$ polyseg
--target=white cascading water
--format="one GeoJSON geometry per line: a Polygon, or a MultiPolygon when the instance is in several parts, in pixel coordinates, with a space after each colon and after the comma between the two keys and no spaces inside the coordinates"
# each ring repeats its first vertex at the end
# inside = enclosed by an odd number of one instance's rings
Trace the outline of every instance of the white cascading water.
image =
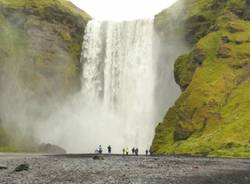
{"type": "MultiPolygon", "coordinates": [[[[128,22],[104,22],[92,21],[88,23],[84,38],[82,56],[81,61],[83,65],[82,88],[82,95],[91,99],[90,102],[102,107],[107,116],[111,114],[114,118],[112,123],[105,117],[101,117],[100,120],[105,126],[104,131],[110,128],[106,133],[111,134],[118,133],[118,135],[113,137],[107,135],[110,139],[103,144],[108,144],[115,145],[114,149],[120,150],[124,147],[139,147],[144,150],[149,148],[152,140],[156,121],[154,107],[154,98],[155,64],[153,60],[153,46],[154,34],[153,21],[149,20],[140,20],[128,22]],[[117,126],[117,130],[112,128],[117,126]]],[[[103,137],[98,137],[100,143],[107,138],[103,137]]],[[[101,130],[102,127],[95,127],[101,130]]]]}
{"type": "Polygon", "coordinates": [[[156,36],[154,30],[153,20],[135,20],[137,21],[109,22],[90,21],[86,27],[82,49],[81,64],[82,62],[82,89],[80,93],[76,95],[58,108],[45,123],[41,123],[41,126],[36,134],[42,142],[46,142],[58,145],[64,148],[71,153],[92,153],[100,144],[105,148],[111,144],[113,153],[121,153],[123,148],[139,147],[140,153],[145,153],[145,150],[150,148],[157,123],[161,121],[168,108],[173,104],[179,94],[179,87],[174,83],[173,70],[173,65],[177,56],[183,53],[183,49],[175,49],[182,45],[175,35],[170,36],[173,41],[169,41],[170,44],[162,46],[158,45],[156,36]],[[158,52],[162,48],[167,48],[166,56],[162,57],[158,52]]]}

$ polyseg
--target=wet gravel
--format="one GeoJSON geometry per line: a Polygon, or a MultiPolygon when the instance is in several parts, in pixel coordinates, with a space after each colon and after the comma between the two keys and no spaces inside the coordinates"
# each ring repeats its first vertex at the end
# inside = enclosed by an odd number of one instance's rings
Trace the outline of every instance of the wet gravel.
{"type": "Polygon", "coordinates": [[[9,168],[7,169],[0,170],[0,183],[7,184],[37,184],[53,183],[80,184],[80,183],[87,184],[250,184],[250,160],[238,159],[222,159],[181,157],[147,157],[141,156],[137,157],[129,156],[104,156],[104,160],[93,160],[92,156],[80,155],[48,156],[35,155],[35,156],[28,155],[18,156],[17,157],[13,156],[0,155],[0,166],[6,166],[9,168]],[[13,172],[16,167],[24,163],[29,164],[30,168],[28,171],[18,172],[13,172]]]}

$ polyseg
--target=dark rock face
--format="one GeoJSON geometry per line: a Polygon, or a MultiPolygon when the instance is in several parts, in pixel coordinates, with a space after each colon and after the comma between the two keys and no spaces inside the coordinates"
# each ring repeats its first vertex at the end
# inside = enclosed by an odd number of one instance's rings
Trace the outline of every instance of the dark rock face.
{"type": "Polygon", "coordinates": [[[18,167],[16,167],[14,171],[17,172],[28,171],[30,167],[29,164],[23,164],[19,165],[18,167]]]}
{"type": "Polygon", "coordinates": [[[197,63],[198,65],[202,65],[203,61],[206,59],[206,55],[202,49],[197,48],[197,50],[196,48],[193,52],[193,58],[196,64],[197,63]]]}
{"type": "Polygon", "coordinates": [[[203,16],[199,15],[198,16],[194,16],[185,21],[185,25],[186,35],[185,37],[187,41],[191,44],[195,44],[197,41],[208,33],[209,27],[211,26],[210,22],[203,16]]]}
{"type": "Polygon", "coordinates": [[[41,144],[38,148],[38,152],[45,153],[61,154],[66,154],[66,150],[65,150],[62,148],[58,146],[50,144],[41,144]]]}
{"type": "Polygon", "coordinates": [[[245,20],[246,20],[250,21],[250,10],[246,10],[244,14],[244,16],[245,20]]]}
{"type": "Polygon", "coordinates": [[[250,0],[246,0],[246,8],[244,12],[243,18],[248,21],[250,21],[250,0]]]}
{"type": "Polygon", "coordinates": [[[246,20],[250,20],[250,4],[249,0],[245,0],[245,6],[240,8],[241,7],[233,6],[235,7],[230,7],[230,11],[235,15],[240,18],[246,20]]]}
{"type": "Polygon", "coordinates": [[[249,8],[250,6],[250,0],[246,0],[246,4],[249,8]]]}
{"type": "Polygon", "coordinates": [[[185,129],[180,125],[180,121],[177,125],[177,126],[174,132],[174,141],[179,141],[188,139],[192,134],[192,131],[190,131],[186,129],[185,129]]]}

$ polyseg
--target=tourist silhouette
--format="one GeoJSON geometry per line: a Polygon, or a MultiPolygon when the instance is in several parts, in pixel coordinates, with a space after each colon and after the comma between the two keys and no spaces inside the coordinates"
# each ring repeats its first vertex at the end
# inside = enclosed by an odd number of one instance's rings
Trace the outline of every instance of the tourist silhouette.
{"type": "Polygon", "coordinates": [[[133,146],[132,151],[133,156],[135,153],[135,148],[133,146]]]}
{"type": "Polygon", "coordinates": [[[110,145],[106,148],[108,149],[108,153],[111,154],[112,149],[110,145]]]}
{"type": "Polygon", "coordinates": [[[102,154],[102,147],[103,146],[99,145],[99,149],[98,150],[99,154],[102,154]]]}
{"type": "Polygon", "coordinates": [[[137,147],[135,150],[135,155],[138,156],[139,150],[137,147]]]}
{"type": "Polygon", "coordinates": [[[125,155],[125,148],[122,149],[123,155],[125,155]]]}

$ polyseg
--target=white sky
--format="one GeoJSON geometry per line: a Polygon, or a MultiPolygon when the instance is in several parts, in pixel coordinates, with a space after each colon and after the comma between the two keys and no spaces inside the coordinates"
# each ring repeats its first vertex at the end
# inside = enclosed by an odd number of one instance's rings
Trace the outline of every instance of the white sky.
{"type": "Polygon", "coordinates": [[[153,18],[155,14],[159,13],[163,9],[168,7],[178,0],[71,0],[74,4],[88,13],[95,19],[100,20],[130,20],[144,18],[153,18]]]}

